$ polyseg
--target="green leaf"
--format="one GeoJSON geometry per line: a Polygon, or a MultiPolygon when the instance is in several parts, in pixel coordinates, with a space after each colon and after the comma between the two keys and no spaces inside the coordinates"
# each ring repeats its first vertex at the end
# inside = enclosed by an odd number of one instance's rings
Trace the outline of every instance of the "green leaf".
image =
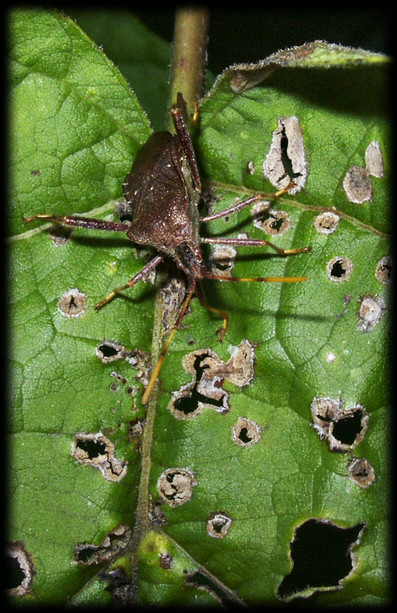
{"type": "Polygon", "coordinates": [[[86,212],[120,196],[122,180],[130,169],[132,157],[149,136],[151,131],[144,113],[120,73],[88,38],[72,22],[53,13],[34,11],[18,11],[12,15],[11,59],[13,163],[15,181],[12,186],[12,194],[17,201],[11,220],[12,231],[17,232],[25,229],[22,216],[32,214],[44,208],[54,214],[72,210],[86,212]]]}
{"type": "Polygon", "coordinates": [[[122,184],[136,153],[151,131],[145,114],[119,72],[72,21],[52,11],[19,10],[12,13],[12,194],[10,268],[13,337],[10,427],[10,506],[9,539],[33,578],[27,594],[15,598],[34,603],[106,604],[110,593],[125,602],[131,594],[129,584],[138,566],[134,596],[143,604],[247,604],[290,600],[291,542],[308,520],[315,519],[323,531],[325,558],[312,566],[342,566],[328,534],[342,538],[354,532],[342,558],[352,565],[339,579],[307,582],[296,592],[320,604],[385,602],[388,587],[386,545],[388,395],[387,362],[389,242],[389,198],[390,148],[384,96],[385,80],[384,58],[342,48],[332,67],[335,49],[322,44],[291,51],[286,65],[272,57],[273,73],[263,73],[264,63],[246,68],[258,85],[236,92],[241,66],[226,70],[200,105],[201,121],[195,142],[204,182],[219,198],[206,200],[215,212],[251,195],[279,190],[280,177],[269,171],[271,161],[281,161],[294,177],[298,188],[274,201],[254,219],[250,210],[208,223],[201,234],[231,236],[244,232],[287,249],[310,246],[312,251],[283,258],[270,248],[239,248],[232,273],[239,276],[307,276],[301,283],[205,283],[208,305],[229,312],[229,328],[223,344],[216,339],[221,319],[194,299],[165,360],[157,392],[145,413],[140,398],[147,378],[150,351],[158,352],[167,334],[161,327],[174,313],[179,294],[166,286],[153,305],[155,289],[151,282],[141,283],[95,313],[93,305],[140,270],[147,256],[124,237],[78,229],[65,241],[45,224],[26,226],[22,218],[40,213],[78,214],[116,219],[111,202],[122,195],[122,184]],[[352,196],[370,185],[370,199],[358,204],[352,196]],[[321,66],[307,67],[309,53],[321,66]]]}
{"type": "MultiPolygon", "coordinates": [[[[150,285],[142,283],[135,298],[138,308],[131,317],[130,300],[117,302],[111,319],[101,318],[92,307],[109,290],[144,265],[126,239],[114,240],[114,236],[92,237],[77,231],[71,240],[24,224],[24,217],[40,212],[59,214],[77,212],[106,217],[114,211],[113,201],[122,195],[122,184],[137,150],[151,133],[147,119],[123,77],[95,45],[68,19],[51,11],[19,10],[11,14],[12,97],[12,206],[10,228],[13,234],[10,263],[12,323],[14,328],[12,393],[15,403],[11,419],[13,469],[12,473],[11,540],[23,541],[35,564],[34,589],[27,598],[39,602],[62,602],[76,594],[97,571],[96,567],[73,566],[74,549],[78,543],[99,544],[105,534],[123,522],[136,502],[136,487],[139,471],[137,440],[130,436],[131,424],[140,417],[134,394],[141,385],[146,353],[151,347],[152,314],[146,303],[153,291],[150,285]],[[115,460],[128,461],[128,474],[119,482],[106,479],[98,469],[78,464],[72,455],[72,444],[77,433],[101,433],[113,441],[115,460]],[[125,358],[105,366],[95,354],[102,341],[125,343],[125,358]],[[60,298],[71,289],[77,289],[86,305],[79,317],[68,317],[68,310],[59,306],[60,298]],[[127,354],[135,347],[141,347],[142,355],[127,354]]],[[[69,297],[72,316],[75,298],[69,297]]]]}
{"type": "Polygon", "coordinates": [[[70,16],[75,18],[80,27],[95,41],[112,60],[130,84],[142,106],[148,115],[155,130],[163,130],[166,122],[166,109],[168,98],[169,67],[171,60],[171,50],[170,45],[150,31],[133,15],[127,11],[120,11],[113,8],[109,10],[95,10],[95,19],[92,18],[92,10],[85,11],[73,10],[70,16]]]}

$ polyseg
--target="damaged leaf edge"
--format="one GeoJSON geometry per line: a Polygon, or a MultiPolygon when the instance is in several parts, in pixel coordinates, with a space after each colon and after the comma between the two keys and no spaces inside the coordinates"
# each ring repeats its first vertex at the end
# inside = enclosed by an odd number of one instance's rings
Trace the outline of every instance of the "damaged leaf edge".
{"type": "Polygon", "coordinates": [[[284,48],[255,63],[239,63],[233,64],[224,70],[216,79],[210,91],[201,99],[201,103],[207,100],[224,79],[230,78],[230,88],[233,93],[240,94],[258,85],[270,75],[276,68],[332,68],[340,68],[374,64],[384,64],[390,62],[391,58],[383,53],[369,51],[359,48],[346,46],[321,40],[317,40],[301,45],[284,48]]]}

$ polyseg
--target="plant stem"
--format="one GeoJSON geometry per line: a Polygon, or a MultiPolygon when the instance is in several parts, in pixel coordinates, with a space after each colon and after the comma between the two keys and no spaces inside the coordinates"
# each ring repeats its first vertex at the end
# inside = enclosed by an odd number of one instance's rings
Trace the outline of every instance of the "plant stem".
{"type": "MultiPolygon", "coordinates": [[[[188,111],[193,111],[195,102],[202,96],[206,61],[208,14],[207,8],[201,7],[184,7],[177,9],[174,32],[173,55],[170,86],[169,111],[176,98],[178,92],[182,93],[187,104],[188,111]]],[[[135,521],[131,545],[131,559],[132,581],[128,591],[128,602],[133,603],[137,596],[136,591],[136,585],[139,545],[147,531],[151,529],[149,513],[150,509],[149,491],[151,462],[151,450],[153,442],[153,432],[157,401],[155,393],[150,398],[147,408],[145,429],[142,439],[141,460],[142,464],[135,521]]],[[[153,365],[157,362],[163,339],[162,329],[163,299],[159,291],[155,308],[155,316],[153,336],[153,365]]]]}
{"type": "MultiPolygon", "coordinates": [[[[171,68],[170,91],[168,106],[168,112],[176,100],[177,93],[181,92],[186,102],[189,115],[194,109],[194,103],[202,97],[204,90],[204,81],[206,64],[208,37],[208,23],[209,19],[208,8],[201,6],[184,6],[176,9],[173,43],[173,55],[171,68]]],[[[169,126],[172,123],[169,117],[169,126]]]]}

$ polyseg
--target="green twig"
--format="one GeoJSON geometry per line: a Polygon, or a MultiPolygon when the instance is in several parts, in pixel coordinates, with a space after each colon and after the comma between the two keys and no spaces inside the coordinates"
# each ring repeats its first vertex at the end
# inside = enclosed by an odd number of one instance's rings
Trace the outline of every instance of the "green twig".
{"type": "MultiPolygon", "coordinates": [[[[189,115],[194,111],[194,103],[202,97],[204,90],[204,83],[208,38],[208,11],[206,7],[187,6],[176,9],[173,43],[173,55],[171,68],[170,91],[168,106],[168,111],[175,102],[177,93],[181,92],[186,102],[189,115]]],[[[168,124],[171,125],[171,119],[168,124]]]]}
{"type": "MultiPolygon", "coordinates": [[[[205,8],[195,7],[185,7],[177,10],[174,34],[173,53],[170,88],[169,109],[176,100],[176,96],[179,91],[183,94],[189,113],[193,110],[194,104],[203,94],[207,37],[208,12],[205,8]]],[[[145,534],[151,527],[149,515],[150,511],[149,488],[150,483],[151,453],[154,423],[156,408],[156,396],[155,390],[149,401],[147,409],[145,430],[142,439],[142,465],[134,529],[131,545],[131,558],[132,582],[128,590],[127,602],[132,603],[136,598],[136,575],[138,563],[138,548],[145,534]]],[[[161,293],[157,295],[153,336],[153,351],[152,360],[155,365],[161,349],[162,337],[162,330],[161,326],[163,307],[161,293]]]]}

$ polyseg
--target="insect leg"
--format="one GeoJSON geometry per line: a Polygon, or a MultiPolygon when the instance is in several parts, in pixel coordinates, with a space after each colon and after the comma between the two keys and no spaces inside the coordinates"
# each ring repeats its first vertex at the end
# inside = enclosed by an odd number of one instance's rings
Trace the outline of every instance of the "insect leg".
{"type": "Polygon", "coordinates": [[[236,203],[232,205],[226,209],[215,214],[206,216],[200,218],[200,222],[205,222],[224,217],[228,215],[233,214],[255,202],[265,199],[262,195],[257,194],[257,195],[248,198],[236,203]]]}
{"type": "Polygon", "coordinates": [[[271,194],[257,194],[234,204],[224,210],[212,215],[210,215],[200,218],[200,222],[205,222],[224,217],[233,214],[246,207],[256,202],[270,198],[276,198],[288,192],[289,189],[295,185],[292,181],[286,187],[279,191],[271,194]]]}
{"type": "Polygon", "coordinates": [[[111,293],[93,307],[98,310],[103,306],[113,299],[116,295],[122,291],[131,287],[141,280],[163,260],[163,255],[157,255],[151,260],[133,277],[124,285],[113,290],[111,293]]]}
{"type": "Polygon", "coordinates": [[[166,354],[180,325],[180,324],[190,302],[195,290],[195,284],[194,280],[190,280],[190,283],[187,297],[179,313],[177,320],[161,353],[154,369],[152,373],[147,387],[142,398],[142,403],[145,404],[148,402],[152,390],[160,372],[166,354]]]}
{"type": "Polygon", "coordinates": [[[207,273],[205,276],[206,278],[219,281],[234,282],[279,282],[283,283],[296,282],[302,282],[307,280],[307,277],[251,277],[237,277],[221,276],[211,273],[207,273]]]}
{"type": "Polygon", "coordinates": [[[239,246],[269,246],[281,255],[286,256],[310,251],[310,247],[297,248],[291,249],[283,249],[268,241],[260,239],[232,238],[203,237],[202,237],[200,239],[201,243],[226,245],[239,246]]]}
{"type": "Polygon", "coordinates": [[[201,192],[201,181],[194,151],[189,132],[181,110],[177,105],[174,105],[171,110],[172,117],[176,131],[191,171],[195,188],[197,192],[201,192]]]}
{"type": "Polygon", "coordinates": [[[62,224],[68,226],[73,226],[99,230],[116,231],[127,232],[131,225],[118,222],[111,222],[103,220],[85,217],[73,216],[56,216],[49,214],[39,214],[25,219],[24,221],[28,223],[35,220],[42,220],[62,224]]]}

